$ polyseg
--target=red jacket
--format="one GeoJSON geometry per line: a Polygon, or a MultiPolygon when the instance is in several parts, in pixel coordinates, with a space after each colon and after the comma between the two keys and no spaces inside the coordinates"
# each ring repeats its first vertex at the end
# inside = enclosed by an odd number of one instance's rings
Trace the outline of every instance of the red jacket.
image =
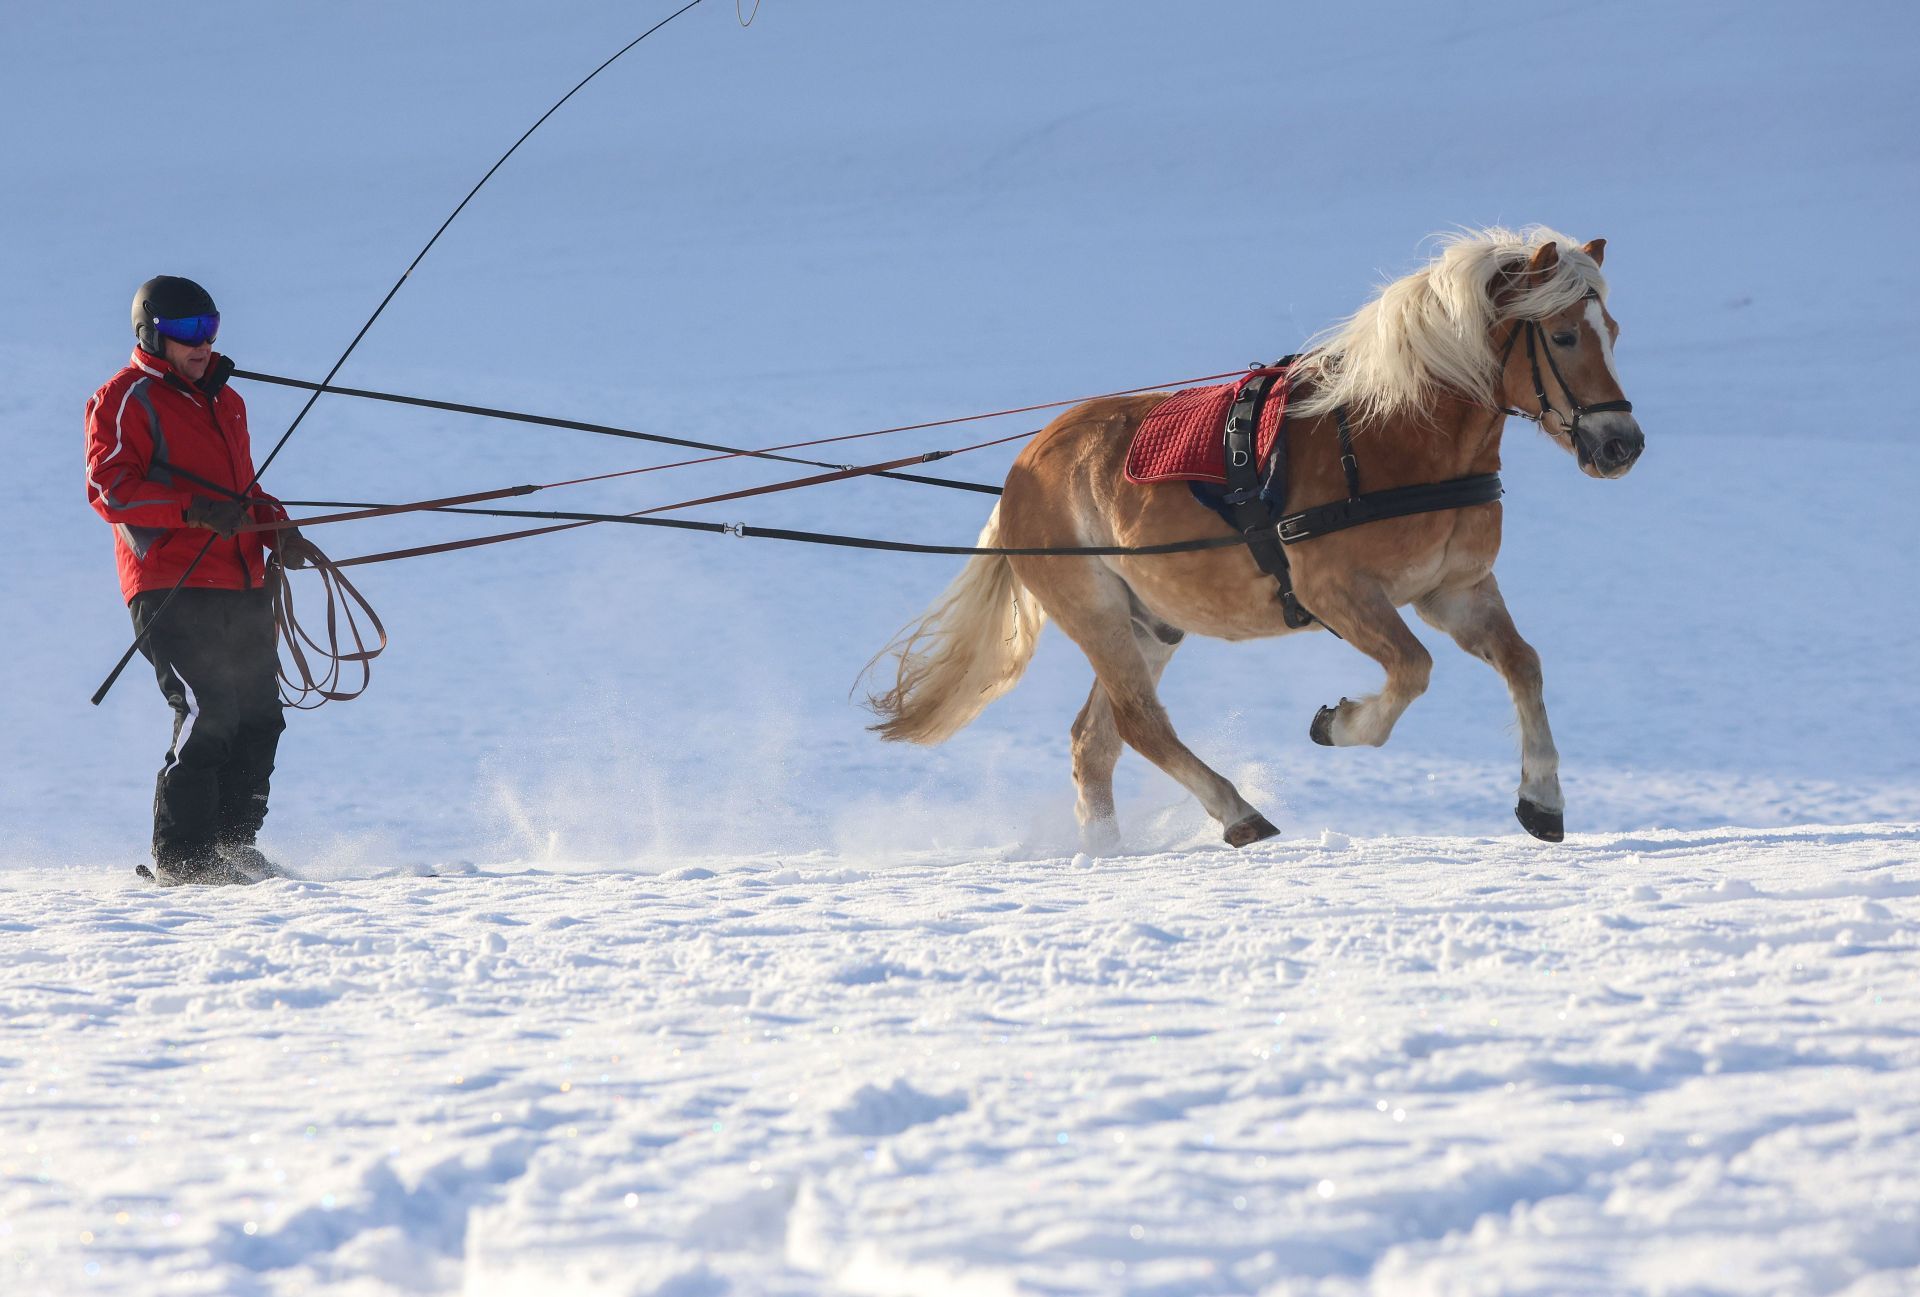
{"type": "MultiPolygon", "coordinates": [[[[95,511],[114,525],[116,557],[123,597],[174,586],[213,532],[184,525],[182,513],[195,497],[228,498],[203,483],[213,483],[233,494],[245,492],[254,476],[245,406],[239,394],[223,384],[212,397],[185,380],[166,360],[135,350],[130,363],[93,395],[86,407],[87,498],[95,511]]],[[[252,532],[216,540],[185,583],[191,588],[254,589],[264,584],[264,549],[272,544],[272,532],[252,532]]],[[[252,492],[254,521],[282,520],[287,515],[273,499],[256,488],[252,492]]]]}

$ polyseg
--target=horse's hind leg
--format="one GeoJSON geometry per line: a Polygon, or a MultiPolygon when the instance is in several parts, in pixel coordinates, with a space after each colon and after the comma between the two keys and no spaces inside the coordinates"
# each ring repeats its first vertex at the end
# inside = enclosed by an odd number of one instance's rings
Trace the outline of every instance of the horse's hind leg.
{"type": "Polygon", "coordinates": [[[1358,700],[1344,698],[1336,705],[1321,708],[1310,726],[1310,738],[1325,746],[1384,745],[1407,706],[1427,689],[1432,667],[1431,655],[1409,629],[1383,591],[1377,587],[1354,582],[1340,589],[1314,593],[1310,607],[1357,649],[1379,662],[1386,671],[1386,682],[1379,693],[1358,700]]]}
{"type": "MultiPolygon", "coordinates": [[[[1224,829],[1227,842],[1241,847],[1278,831],[1239,795],[1233,785],[1206,765],[1180,742],[1157,696],[1156,681],[1172,645],[1151,657],[1134,626],[1135,601],[1123,580],[1094,560],[1050,558],[1015,564],[1023,583],[1038,596],[1048,613],[1087,656],[1097,676],[1096,696],[1103,692],[1115,734],[1193,794],[1224,829]]],[[[1099,741],[1103,717],[1095,696],[1081,714],[1088,739],[1086,773],[1096,775],[1094,799],[1103,791],[1110,807],[1112,765],[1099,741]]],[[[1082,788],[1083,805],[1099,806],[1082,788]]],[[[1076,756],[1082,724],[1076,721],[1076,756]]]]}
{"type": "Polygon", "coordinates": [[[1077,793],[1076,814],[1083,846],[1092,853],[1113,852],[1120,844],[1113,797],[1113,774],[1122,745],[1104,685],[1096,677],[1087,700],[1073,723],[1071,734],[1072,771],[1077,793]]]}
{"type": "Polygon", "coordinates": [[[1490,663],[1506,681],[1515,704],[1522,740],[1522,771],[1516,815],[1527,832],[1545,841],[1558,842],[1564,837],[1564,801],[1558,777],[1558,757],[1544,704],[1540,660],[1536,651],[1518,634],[1491,573],[1471,588],[1438,593],[1416,603],[1417,610],[1426,621],[1449,634],[1463,650],[1490,663]]]}
{"type": "MultiPolygon", "coordinates": [[[[1089,851],[1112,851],[1120,845],[1113,798],[1112,776],[1123,745],[1105,687],[1096,677],[1087,701],[1073,724],[1071,737],[1073,772],[1077,793],[1076,813],[1083,843],[1089,851]]],[[[1146,661],[1155,686],[1184,635],[1182,631],[1160,621],[1135,600],[1131,602],[1133,639],[1146,661]]]]}

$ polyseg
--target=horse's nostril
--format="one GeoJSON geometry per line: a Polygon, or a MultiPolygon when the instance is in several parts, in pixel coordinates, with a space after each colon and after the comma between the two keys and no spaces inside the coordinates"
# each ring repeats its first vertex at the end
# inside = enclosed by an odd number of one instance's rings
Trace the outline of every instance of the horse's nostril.
{"type": "Polygon", "coordinates": [[[1602,459],[1610,465],[1616,465],[1624,462],[1630,458],[1632,453],[1624,439],[1618,438],[1613,438],[1606,441],[1602,447],[1602,459]]]}

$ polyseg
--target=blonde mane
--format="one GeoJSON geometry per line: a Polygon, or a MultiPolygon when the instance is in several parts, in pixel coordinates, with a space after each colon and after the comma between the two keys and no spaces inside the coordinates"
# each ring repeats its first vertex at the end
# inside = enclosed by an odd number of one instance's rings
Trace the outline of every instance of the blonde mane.
{"type": "Polygon", "coordinates": [[[1575,304],[1591,289],[1605,298],[1607,287],[1597,264],[1569,236],[1536,225],[1519,232],[1497,227],[1438,236],[1443,251],[1426,267],[1383,286],[1374,298],[1352,315],[1315,338],[1295,370],[1296,380],[1311,380],[1312,387],[1293,409],[1310,417],[1344,405],[1357,423],[1383,421],[1422,408],[1444,392],[1491,406],[1502,404],[1497,397],[1499,359],[1491,340],[1496,325],[1509,320],[1544,318],[1575,304]],[[1494,297],[1542,244],[1557,243],[1558,265],[1543,281],[1531,285],[1497,308],[1494,297]]]}

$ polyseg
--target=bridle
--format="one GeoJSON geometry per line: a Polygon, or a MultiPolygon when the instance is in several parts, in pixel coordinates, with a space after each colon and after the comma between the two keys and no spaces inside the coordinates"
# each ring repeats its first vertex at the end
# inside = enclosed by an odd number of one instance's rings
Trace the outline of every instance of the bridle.
{"type": "MultiPolygon", "coordinates": [[[[1581,420],[1588,415],[1609,412],[1632,413],[1632,403],[1625,399],[1583,405],[1575,395],[1554,358],[1551,348],[1543,337],[1544,331],[1537,319],[1518,320],[1500,354],[1499,372],[1503,374],[1512,349],[1521,335],[1525,334],[1528,360],[1539,409],[1535,414],[1513,407],[1503,407],[1504,413],[1532,421],[1544,427],[1544,420],[1550,414],[1560,421],[1562,433],[1577,444],[1576,434],[1581,420]],[[1571,419],[1551,403],[1544,384],[1540,363],[1543,354],[1554,379],[1559,385],[1570,408],[1571,419]]],[[[1582,300],[1600,300],[1597,290],[1589,289],[1582,300]]]]}

